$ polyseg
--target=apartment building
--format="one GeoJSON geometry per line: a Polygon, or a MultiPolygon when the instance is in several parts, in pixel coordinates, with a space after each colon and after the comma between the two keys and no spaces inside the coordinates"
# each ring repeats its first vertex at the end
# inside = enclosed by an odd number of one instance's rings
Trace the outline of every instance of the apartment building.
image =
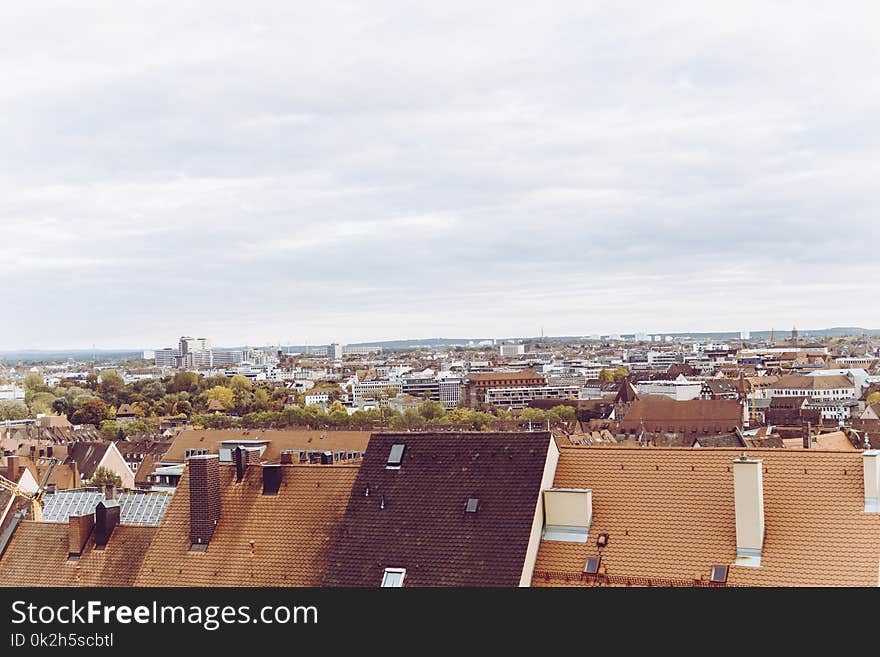
{"type": "Polygon", "coordinates": [[[578,399],[581,387],[576,385],[562,385],[558,386],[527,386],[491,388],[485,391],[485,404],[506,409],[522,409],[527,407],[530,401],[540,399],[544,400],[551,399],[561,400],[578,399]]]}

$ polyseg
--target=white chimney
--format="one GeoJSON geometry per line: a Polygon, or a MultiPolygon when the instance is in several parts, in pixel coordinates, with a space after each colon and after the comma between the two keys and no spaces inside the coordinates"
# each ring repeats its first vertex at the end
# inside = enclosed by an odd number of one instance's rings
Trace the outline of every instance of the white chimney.
{"type": "Polygon", "coordinates": [[[867,513],[880,513],[880,457],[880,451],[876,450],[867,450],[862,453],[864,477],[864,492],[865,504],[864,511],[867,513]]]}
{"type": "Polygon", "coordinates": [[[739,458],[734,460],[733,472],[734,478],[737,553],[734,565],[753,567],[760,567],[765,527],[764,521],[762,459],[748,459],[744,452],[739,458]]]}

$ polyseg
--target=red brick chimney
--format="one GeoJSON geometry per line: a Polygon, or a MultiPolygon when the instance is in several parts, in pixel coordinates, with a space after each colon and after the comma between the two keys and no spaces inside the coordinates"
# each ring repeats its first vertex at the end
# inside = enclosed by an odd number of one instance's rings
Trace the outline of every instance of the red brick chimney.
{"type": "Polygon", "coordinates": [[[91,534],[94,526],[94,514],[85,514],[79,516],[71,515],[68,519],[69,551],[68,558],[77,558],[81,555],[83,547],[91,534]]]}
{"type": "Polygon", "coordinates": [[[219,455],[215,454],[193,455],[187,460],[189,471],[190,516],[190,534],[191,550],[206,551],[220,517],[219,455]]]}

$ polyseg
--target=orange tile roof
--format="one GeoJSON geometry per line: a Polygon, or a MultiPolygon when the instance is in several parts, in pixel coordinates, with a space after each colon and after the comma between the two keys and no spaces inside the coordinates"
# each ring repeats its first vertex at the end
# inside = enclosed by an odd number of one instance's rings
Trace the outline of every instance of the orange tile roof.
{"type": "Polygon", "coordinates": [[[206,429],[181,431],[163,457],[162,462],[185,462],[186,449],[195,448],[207,448],[210,453],[218,453],[221,442],[240,440],[271,440],[260,460],[268,462],[279,462],[281,450],[320,450],[365,451],[371,435],[371,431],[295,430],[228,430],[206,429]]]}
{"type": "Polygon", "coordinates": [[[843,431],[836,431],[818,435],[815,438],[815,447],[822,450],[841,451],[857,451],[854,445],[843,431]]]}
{"type": "Polygon", "coordinates": [[[0,586],[30,586],[45,587],[68,586],[131,586],[150,543],[156,531],[156,527],[117,525],[106,548],[101,551],[94,550],[94,537],[89,537],[79,561],[68,561],[68,523],[22,521],[18,526],[9,545],[0,562],[0,586]]]}
{"type": "MultiPolygon", "coordinates": [[[[587,544],[542,541],[533,578],[534,586],[578,585],[587,555],[597,557],[596,536],[606,531],[609,535],[608,545],[601,551],[602,563],[614,583],[647,583],[643,578],[663,579],[667,585],[689,583],[709,574],[712,565],[731,565],[736,557],[736,538],[732,462],[742,450],[726,449],[563,447],[555,478],[555,487],[592,488],[593,519],[587,544]]],[[[771,586],[877,586],[880,561],[880,514],[864,514],[863,468],[861,453],[795,449],[748,449],[749,457],[763,459],[765,534],[761,568],[730,567],[728,585],[771,586]]]]}
{"type": "Polygon", "coordinates": [[[189,469],[185,471],[134,584],[143,586],[317,586],[324,572],[329,550],[336,537],[358,470],[356,465],[283,465],[281,487],[277,495],[262,495],[261,465],[249,465],[242,483],[235,482],[235,466],[220,466],[221,516],[206,553],[190,551],[189,522],[189,469]]]}

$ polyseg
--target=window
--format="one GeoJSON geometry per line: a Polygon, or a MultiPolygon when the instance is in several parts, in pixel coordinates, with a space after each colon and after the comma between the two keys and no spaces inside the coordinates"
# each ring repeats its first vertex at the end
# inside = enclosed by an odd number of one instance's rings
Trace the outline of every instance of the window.
{"type": "Polygon", "coordinates": [[[382,580],[381,587],[402,587],[406,571],[404,568],[386,568],[382,580]]]}
{"type": "Polygon", "coordinates": [[[405,444],[394,444],[391,448],[387,462],[386,469],[400,469],[405,448],[405,444]]]}
{"type": "Polygon", "coordinates": [[[468,498],[466,506],[466,512],[471,513],[476,513],[479,503],[479,499],[475,498],[468,498]]]}
{"type": "Polygon", "coordinates": [[[725,583],[727,579],[728,567],[723,565],[713,565],[710,580],[711,583],[725,583]]]}
{"type": "Polygon", "coordinates": [[[601,557],[588,557],[585,564],[583,572],[588,575],[596,575],[599,571],[599,567],[601,563],[601,557]]]}

